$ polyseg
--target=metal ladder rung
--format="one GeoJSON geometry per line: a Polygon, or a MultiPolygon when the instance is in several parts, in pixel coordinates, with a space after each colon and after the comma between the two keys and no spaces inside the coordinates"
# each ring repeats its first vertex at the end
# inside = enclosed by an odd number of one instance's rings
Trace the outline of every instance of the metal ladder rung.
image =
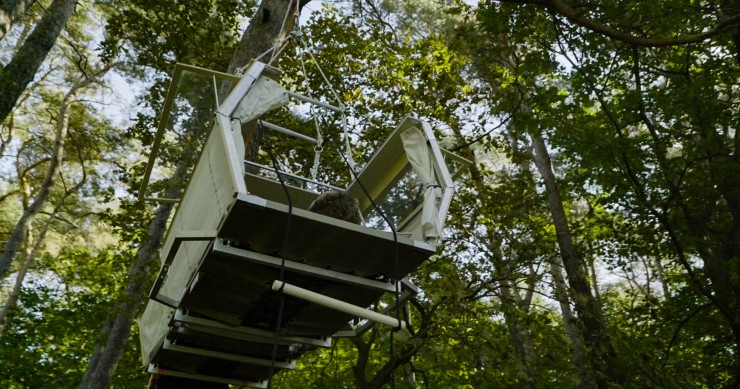
{"type": "Polygon", "coordinates": [[[297,99],[323,108],[328,109],[337,113],[342,113],[342,109],[332,105],[323,102],[303,95],[293,92],[287,91],[289,96],[297,99]]]}
{"type": "MultiPolygon", "coordinates": [[[[163,349],[181,353],[188,354],[231,361],[252,365],[261,366],[271,366],[273,361],[266,359],[246,356],[223,352],[209,350],[186,346],[183,346],[171,343],[169,340],[164,340],[163,349]]],[[[295,361],[288,362],[274,361],[274,365],[276,368],[292,370],[295,368],[295,361]]]]}
{"type": "Polygon", "coordinates": [[[262,120],[260,122],[263,127],[297,138],[316,145],[319,144],[317,140],[308,136],[304,135],[288,129],[272,123],[262,120]]]}
{"type": "Polygon", "coordinates": [[[175,370],[160,368],[150,363],[147,369],[147,373],[152,374],[192,379],[196,380],[221,383],[235,385],[239,387],[258,388],[267,388],[267,382],[257,382],[243,381],[200,374],[195,374],[183,372],[175,370]]]}
{"type": "MultiPolygon", "coordinates": [[[[190,316],[183,313],[180,308],[174,313],[172,326],[184,327],[205,333],[227,337],[238,340],[251,341],[263,343],[269,343],[276,342],[274,332],[247,327],[236,327],[208,319],[190,316]]],[[[303,344],[326,348],[331,347],[331,339],[318,339],[306,337],[290,336],[281,336],[277,341],[278,344],[288,346],[296,344],[303,344]]]]}

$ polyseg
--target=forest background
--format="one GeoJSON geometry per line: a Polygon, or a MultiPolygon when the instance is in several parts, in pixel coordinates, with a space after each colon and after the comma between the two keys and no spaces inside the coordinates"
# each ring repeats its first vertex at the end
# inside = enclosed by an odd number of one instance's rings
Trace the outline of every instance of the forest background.
{"type": "MultiPolygon", "coordinates": [[[[444,241],[435,256],[412,275],[423,291],[407,308],[411,329],[395,337],[395,358],[390,357],[389,332],[378,327],[361,338],[343,339],[298,361],[298,369],[276,376],[272,387],[371,388],[394,385],[400,388],[739,387],[740,371],[740,110],[740,4],[737,0],[576,2],[569,0],[509,0],[472,3],[448,0],[302,2],[301,36],[349,110],[357,160],[367,158],[405,114],[430,120],[443,146],[475,162],[459,182],[444,241]]],[[[255,2],[236,0],[99,0],[2,0],[0,4],[0,240],[3,250],[0,260],[0,386],[10,388],[144,388],[148,379],[140,365],[136,322],[157,269],[156,251],[171,208],[136,201],[164,96],[176,61],[233,73],[246,21],[262,11],[255,2]],[[121,91],[130,88],[136,95],[130,104],[121,91]]],[[[152,183],[155,192],[177,194],[186,171],[175,167],[198,146],[203,134],[180,134],[165,144],[163,159],[175,176],[152,183]]],[[[313,65],[304,72],[295,50],[287,49],[280,58],[284,85],[323,96],[332,95],[313,65]]],[[[260,6],[285,10],[289,1],[266,0],[260,6]]],[[[286,112],[283,120],[306,124],[306,118],[286,112]]],[[[335,123],[327,123],[326,134],[339,133],[335,123]]]]}

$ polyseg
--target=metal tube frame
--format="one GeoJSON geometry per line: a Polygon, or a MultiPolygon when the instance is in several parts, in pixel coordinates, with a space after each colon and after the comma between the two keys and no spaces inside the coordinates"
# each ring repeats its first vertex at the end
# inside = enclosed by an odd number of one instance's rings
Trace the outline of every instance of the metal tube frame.
{"type": "Polygon", "coordinates": [[[281,291],[285,294],[336,310],[342,312],[378,323],[402,329],[406,329],[406,322],[402,320],[395,318],[333,298],[277,280],[274,280],[272,286],[273,291],[281,291]]]}
{"type": "MultiPolygon", "coordinates": [[[[193,347],[177,345],[166,339],[162,345],[162,349],[182,353],[231,361],[250,365],[263,366],[270,366],[273,362],[268,359],[252,357],[229,353],[203,349],[193,347]]],[[[276,368],[289,370],[295,369],[295,362],[293,361],[288,362],[274,361],[274,365],[276,368]]]]}
{"type": "Polygon", "coordinates": [[[178,89],[178,83],[183,71],[191,72],[196,74],[205,75],[218,76],[225,79],[238,82],[241,78],[235,75],[206,69],[181,63],[176,63],[172,79],[163,107],[159,123],[152,146],[152,148],[140,189],[138,197],[139,201],[151,201],[167,203],[178,203],[179,199],[173,199],[146,197],[146,193],[155,161],[158,156],[161,143],[166,128],[169,121],[169,117],[178,89]]]}
{"type": "Polygon", "coordinates": [[[172,308],[177,308],[179,302],[169,297],[163,295],[159,293],[167,277],[170,266],[181,246],[182,242],[187,241],[199,241],[214,240],[218,232],[214,230],[184,230],[179,232],[165,258],[161,268],[149,295],[150,299],[161,303],[172,308]]]}
{"type": "MultiPolygon", "coordinates": [[[[312,276],[351,285],[358,286],[388,293],[395,293],[395,285],[388,283],[369,279],[339,272],[321,268],[293,261],[285,261],[284,265],[286,270],[293,272],[312,276]]],[[[283,261],[279,258],[234,247],[223,244],[220,240],[215,240],[213,248],[213,252],[220,252],[229,256],[279,269],[283,266],[283,261]]]]}
{"type": "Polygon", "coordinates": [[[315,139],[288,129],[266,121],[260,119],[259,123],[265,128],[279,132],[305,141],[312,144],[317,145],[318,141],[315,139]]]}

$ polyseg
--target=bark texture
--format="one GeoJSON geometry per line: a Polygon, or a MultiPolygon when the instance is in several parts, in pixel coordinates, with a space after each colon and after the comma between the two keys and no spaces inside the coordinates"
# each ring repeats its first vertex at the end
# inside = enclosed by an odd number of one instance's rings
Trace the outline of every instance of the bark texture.
{"type": "Polygon", "coordinates": [[[615,373],[611,367],[614,351],[607,333],[600,307],[593,295],[584,266],[579,254],[574,245],[568,222],[549,155],[544,140],[538,130],[530,133],[534,149],[533,158],[544,182],[549,206],[555,228],[561,256],[567,276],[570,294],[574,302],[579,321],[581,325],[586,346],[589,351],[589,360],[596,376],[596,383],[599,388],[608,388],[608,378],[615,379],[615,373]]]}
{"type": "Polygon", "coordinates": [[[36,1],[37,0],[0,0],[0,39],[4,38],[15,22],[17,22],[36,1]]]}
{"type": "MultiPolygon", "coordinates": [[[[511,386],[523,389],[537,387],[538,385],[533,366],[535,355],[530,328],[526,319],[531,303],[534,286],[535,271],[530,268],[530,280],[527,293],[522,297],[516,287],[512,285],[511,267],[500,253],[502,252],[500,243],[495,234],[493,226],[489,224],[485,226],[487,240],[486,244],[490,255],[489,259],[496,269],[501,300],[506,308],[503,313],[514,353],[522,365],[525,375],[522,380],[511,386]]],[[[466,146],[462,151],[465,157],[472,162],[470,166],[471,179],[479,196],[486,196],[489,190],[484,180],[484,176],[478,167],[477,157],[473,149],[466,146]]],[[[453,127],[453,131],[461,144],[467,144],[459,128],[453,127]]]]}
{"type": "MultiPolygon", "coordinates": [[[[260,57],[259,61],[272,65],[276,63],[279,46],[288,36],[293,27],[296,4],[295,0],[266,0],[261,3],[254,16],[247,31],[243,35],[228,67],[228,73],[235,73],[249,64],[250,60],[260,57]]],[[[246,150],[245,155],[245,160],[253,160],[258,151],[262,136],[262,130],[259,126],[249,133],[244,134],[246,150]]],[[[299,0],[298,5],[299,12],[310,0],[299,0]]]]}
{"type": "MultiPolygon", "coordinates": [[[[136,258],[128,272],[129,282],[121,299],[116,302],[102,330],[103,335],[107,337],[105,343],[96,345],[79,388],[108,388],[114,371],[128,341],[134,318],[140,306],[140,300],[148,283],[148,274],[155,270],[158,263],[157,258],[157,252],[161,243],[169,216],[172,209],[172,204],[161,204],[156,210],[154,219],[150,225],[147,234],[147,238],[137,251],[136,258]]],[[[175,176],[184,178],[187,165],[183,163],[176,169],[175,176]]],[[[165,193],[177,196],[179,189],[177,184],[172,184],[165,193]]]]}
{"type": "Polygon", "coordinates": [[[568,295],[565,280],[562,274],[562,266],[559,260],[554,260],[550,267],[550,273],[553,279],[554,295],[559,304],[567,337],[570,341],[571,354],[578,373],[580,383],[579,388],[584,389],[588,389],[596,387],[592,371],[589,369],[584,360],[584,352],[580,334],[577,327],[577,319],[572,312],[568,295]]]}
{"type": "Polygon", "coordinates": [[[26,231],[26,236],[25,240],[27,243],[21,258],[21,265],[16,275],[16,279],[13,288],[7,298],[0,312],[0,339],[3,336],[8,325],[7,320],[9,312],[16,304],[22,288],[23,282],[32,262],[35,252],[39,245],[38,242],[33,246],[33,232],[31,228],[26,231]]]}
{"type": "MultiPolygon", "coordinates": [[[[0,71],[0,114],[0,122],[4,121],[27,86],[33,79],[45,58],[54,45],[62,30],[71,16],[78,0],[54,0],[44,15],[8,65],[0,71]]],[[[0,262],[0,276],[4,275],[2,266],[0,262]]]]}

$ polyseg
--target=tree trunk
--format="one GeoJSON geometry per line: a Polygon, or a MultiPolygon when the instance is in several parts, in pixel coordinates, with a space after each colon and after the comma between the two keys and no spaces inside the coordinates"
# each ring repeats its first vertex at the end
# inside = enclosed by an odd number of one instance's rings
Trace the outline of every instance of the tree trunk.
{"type": "Polygon", "coordinates": [[[534,354],[534,348],[532,342],[530,329],[526,321],[522,316],[528,314],[528,307],[523,307],[519,294],[511,288],[509,279],[500,280],[501,303],[509,306],[504,311],[505,321],[515,354],[522,365],[524,372],[523,380],[517,383],[516,387],[526,389],[538,387],[534,372],[532,368],[532,361],[534,354]]]}
{"type": "MultiPolygon", "coordinates": [[[[155,212],[155,216],[147,231],[147,238],[139,248],[136,254],[136,258],[128,272],[129,282],[122,297],[115,304],[101,331],[107,338],[104,344],[98,344],[95,348],[79,387],[93,389],[109,387],[112,375],[128,341],[135,316],[141,304],[141,299],[147,286],[150,273],[156,270],[158,264],[157,253],[165,232],[167,222],[172,209],[172,204],[161,204],[155,212]]],[[[176,169],[175,178],[165,191],[166,197],[175,197],[179,195],[180,182],[184,182],[188,164],[185,157],[176,169]]]]}
{"type": "Polygon", "coordinates": [[[26,275],[38,253],[54,218],[60,210],[68,197],[78,191],[86,181],[87,175],[83,173],[83,179],[78,183],[67,191],[55,208],[44,225],[37,239],[32,239],[32,229],[28,228],[25,239],[26,245],[22,258],[21,266],[16,276],[16,280],[13,288],[0,313],[0,339],[7,328],[7,319],[9,311],[16,305],[26,275]]]}
{"type": "MultiPolygon", "coordinates": [[[[51,156],[43,183],[28,208],[26,208],[16,225],[0,257],[0,280],[5,278],[18,249],[21,245],[30,225],[46,203],[52,188],[61,169],[69,124],[69,109],[77,93],[97,79],[96,77],[84,77],[75,84],[64,97],[61,103],[57,117],[55,138],[51,156]]],[[[105,68],[95,76],[102,77],[109,68],[105,68]]]]}
{"type": "MultiPolygon", "coordinates": [[[[8,65],[0,71],[0,114],[0,122],[4,121],[27,86],[33,79],[40,66],[55,43],[63,28],[74,11],[78,0],[54,0],[47,10],[46,14],[40,20],[34,30],[8,65]]],[[[0,271],[0,277],[5,273],[0,271]]]]}
{"type": "Polygon", "coordinates": [[[0,0],[0,40],[4,38],[15,22],[17,22],[36,1],[37,0],[0,0]]]}
{"type": "Polygon", "coordinates": [[[661,260],[661,256],[654,256],[649,258],[650,262],[652,263],[656,273],[662,289],[663,293],[663,298],[665,299],[670,298],[671,294],[667,279],[666,278],[664,269],[661,260]]]}
{"type": "Polygon", "coordinates": [[[33,233],[31,228],[26,230],[26,238],[25,236],[26,246],[22,258],[22,263],[16,275],[16,279],[13,288],[7,298],[0,313],[0,339],[3,336],[8,325],[7,321],[10,310],[15,306],[21,291],[22,285],[28,270],[35,255],[36,250],[40,244],[40,240],[34,245],[32,245],[33,239],[33,233]]]}
{"type": "MultiPolygon", "coordinates": [[[[172,204],[160,204],[156,210],[154,218],[148,230],[147,238],[137,251],[136,259],[129,271],[130,280],[124,294],[116,303],[101,331],[107,339],[104,344],[97,345],[91,357],[87,370],[79,387],[83,389],[109,388],[112,375],[128,341],[133,321],[139,310],[144,291],[148,285],[149,274],[158,267],[157,252],[161,245],[172,208],[172,204]]],[[[264,0],[253,17],[242,38],[229,66],[230,72],[247,65],[249,59],[256,57],[269,48],[280,35],[284,19],[289,21],[293,18],[288,13],[295,9],[295,2],[280,0],[264,0]]],[[[192,162],[189,158],[183,158],[176,168],[175,178],[167,189],[165,197],[178,198],[180,189],[180,183],[186,182],[185,175],[192,162]]],[[[306,2],[301,2],[301,8],[306,2]]]]}
{"type": "MultiPolygon", "coordinates": [[[[532,343],[531,332],[526,321],[520,319],[520,312],[528,312],[531,299],[531,294],[523,300],[517,291],[513,290],[507,277],[509,273],[508,266],[499,254],[501,251],[499,242],[494,233],[493,225],[486,225],[486,232],[488,249],[492,253],[490,260],[502,278],[499,284],[501,295],[501,303],[509,308],[504,311],[505,322],[514,351],[525,372],[525,380],[518,383],[519,387],[526,388],[537,387],[537,381],[532,369],[532,360],[534,356],[534,347],[532,343]]],[[[471,178],[479,195],[482,196],[488,192],[483,175],[478,167],[476,154],[472,148],[465,147],[463,156],[472,162],[470,166],[471,178]]],[[[467,144],[458,128],[453,127],[453,132],[462,144],[467,144]]],[[[529,290],[535,289],[533,283],[529,290]]]]}
{"type": "MultiPolygon", "coordinates": [[[[248,29],[242,37],[229,65],[227,71],[234,74],[240,69],[248,65],[250,61],[262,56],[259,61],[272,65],[277,61],[277,47],[289,34],[294,23],[295,1],[291,0],[263,0],[252,19],[248,29]]],[[[245,134],[245,160],[253,160],[258,151],[262,136],[262,128],[258,126],[250,134],[245,134]]],[[[309,0],[299,0],[299,11],[309,0]]]]}
{"type": "MultiPolygon", "coordinates": [[[[362,389],[379,389],[392,382],[395,377],[395,371],[401,366],[413,364],[413,359],[424,345],[424,340],[429,338],[433,323],[431,319],[438,306],[426,310],[417,299],[412,298],[409,303],[415,306],[421,316],[416,331],[410,324],[406,330],[412,336],[400,350],[396,349],[395,354],[374,372],[368,380],[367,373],[370,353],[373,349],[373,344],[380,338],[379,331],[376,327],[372,328],[366,342],[360,336],[347,338],[353,343],[357,351],[357,359],[352,367],[355,388],[362,389]]],[[[408,387],[415,387],[416,383],[414,372],[410,365],[409,370],[405,376],[408,387]]]]}
{"type": "Polygon", "coordinates": [[[570,289],[570,294],[574,302],[579,321],[582,326],[584,338],[593,370],[596,374],[596,383],[599,388],[605,388],[609,385],[606,376],[614,380],[615,374],[611,366],[614,351],[606,330],[600,307],[593,295],[579,253],[574,246],[566,214],[563,205],[550,159],[544,140],[538,131],[532,131],[530,135],[534,146],[533,160],[544,181],[547,197],[555,228],[559,247],[570,289]]]}
{"type": "Polygon", "coordinates": [[[578,373],[580,382],[579,388],[584,389],[588,389],[596,387],[592,372],[584,362],[583,348],[580,335],[576,325],[576,319],[572,312],[568,296],[567,289],[562,273],[562,266],[557,258],[550,265],[550,273],[553,278],[554,296],[559,303],[566,333],[570,341],[570,346],[572,357],[578,373]]]}

